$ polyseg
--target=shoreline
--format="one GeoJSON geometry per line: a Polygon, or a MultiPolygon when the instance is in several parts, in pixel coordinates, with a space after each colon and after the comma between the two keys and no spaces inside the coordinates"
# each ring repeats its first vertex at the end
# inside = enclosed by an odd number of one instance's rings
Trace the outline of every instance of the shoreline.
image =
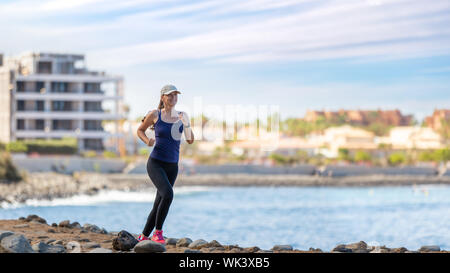
{"type": "MultiPolygon", "coordinates": [[[[0,183],[0,203],[23,203],[30,199],[49,200],[56,198],[64,198],[82,194],[95,195],[101,190],[137,191],[154,187],[147,174],[106,174],[87,172],[81,172],[70,175],[51,172],[42,172],[38,173],[29,173],[25,181],[14,183],[0,183]]],[[[390,175],[376,175],[333,177],[286,174],[274,175],[236,174],[200,174],[188,175],[182,174],[177,177],[175,187],[184,186],[210,186],[251,187],[267,186],[271,187],[284,186],[307,187],[361,187],[394,186],[435,185],[450,185],[450,176],[390,175]]]]}
{"type": "Polygon", "coordinates": [[[93,224],[86,223],[82,227],[80,223],[67,220],[57,223],[50,224],[44,219],[36,215],[29,215],[18,219],[0,219],[0,253],[104,253],[150,253],[154,252],[173,253],[450,253],[450,251],[442,250],[437,245],[429,246],[423,246],[417,250],[409,250],[403,247],[389,248],[385,246],[369,246],[363,241],[346,244],[340,244],[329,251],[324,251],[320,249],[311,247],[307,250],[294,249],[291,245],[275,245],[269,250],[262,249],[257,246],[241,247],[237,244],[229,245],[223,245],[215,240],[208,242],[202,239],[180,238],[171,238],[165,237],[166,243],[160,244],[150,241],[136,242],[137,234],[131,234],[125,231],[115,232],[110,232],[93,224]]]}

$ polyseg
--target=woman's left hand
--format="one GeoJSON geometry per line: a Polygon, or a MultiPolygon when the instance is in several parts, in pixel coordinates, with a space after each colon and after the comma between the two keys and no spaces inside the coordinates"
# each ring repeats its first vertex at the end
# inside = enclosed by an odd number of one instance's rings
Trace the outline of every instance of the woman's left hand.
{"type": "Polygon", "coordinates": [[[184,126],[186,126],[190,125],[189,117],[188,117],[186,113],[182,112],[179,112],[179,118],[182,122],[184,126]]]}

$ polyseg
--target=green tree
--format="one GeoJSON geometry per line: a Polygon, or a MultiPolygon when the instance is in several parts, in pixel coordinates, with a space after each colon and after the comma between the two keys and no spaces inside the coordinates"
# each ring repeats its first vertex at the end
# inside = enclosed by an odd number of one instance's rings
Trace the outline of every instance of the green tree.
{"type": "Polygon", "coordinates": [[[339,160],[352,161],[352,159],[350,155],[350,151],[348,149],[344,148],[339,148],[338,151],[338,158],[339,160]]]}
{"type": "Polygon", "coordinates": [[[23,177],[22,177],[20,173],[16,167],[13,163],[9,153],[7,152],[0,152],[0,182],[4,182],[8,183],[13,182],[17,182],[21,181],[23,177]]]}
{"type": "Polygon", "coordinates": [[[275,153],[271,153],[269,157],[270,159],[274,160],[277,165],[284,165],[288,164],[289,160],[287,157],[281,154],[275,153]]]}
{"type": "Polygon", "coordinates": [[[9,152],[22,153],[27,152],[27,145],[20,141],[15,141],[6,144],[6,150],[9,152]]]}
{"type": "Polygon", "coordinates": [[[436,161],[442,162],[446,163],[446,162],[450,161],[450,150],[449,148],[445,148],[443,149],[439,149],[434,151],[433,156],[436,161]]]}
{"type": "Polygon", "coordinates": [[[354,160],[357,162],[367,162],[372,160],[372,156],[368,152],[360,150],[355,153],[354,160]]]}
{"type": "Polygon", "coordinates": [[[389,155],[388,162],[390,165],[394,166],[398,166],[404,163],[405,163],[406,159],[406,155],[404,153],[400,152],[396,152],[389,155]]]}
{"type": "Polygon", "coordinates": [[[434,153],[431,151],[422,151],[424,152],[420,152],[418,156],[418,160],[422,162],[426,162],[435,161],[434,153]]]}

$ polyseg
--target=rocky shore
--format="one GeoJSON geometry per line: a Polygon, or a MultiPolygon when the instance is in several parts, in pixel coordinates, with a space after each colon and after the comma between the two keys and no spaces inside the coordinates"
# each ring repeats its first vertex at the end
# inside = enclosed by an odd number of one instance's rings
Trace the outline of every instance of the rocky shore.
{"type": "MultiPolygon", "coordinates": [[[[25,180],[15,183],[0,183],[0,207],[6,203],[22,203],[29,199],[41,199],[50,200],[56,198],[68,197],[79,194],[85,194],[92,195],[97,193],[101,190],[117,190],[134,191],[154,187],[147,174],[106,174],[91,172],[76,172],[71,175],[52,172],[37,172],[28,174],[25,180]]],[[[394,186],[428,184],[445,184],[450,185],[450,176],[446,176],[392,175],[374,175],[339,177],[329,177],[298,175],[291,174],[287,175],[268,175],[238,174],[209,174],[179,175],[175,187],[182,186],[328,186],[339,187],[362,186],[394,186]]]]}
{"type": "MultiPolygon", "coordinates": [[[[77,222],[71,222],[67,220],[57,223],[48,224],[46,220],[36,215],[29,215],[18,219],[0,220],[0,253],[152,253],[156,252],[171,253],[318,253],[325,252],[320,249],[310,248],[306,250],[295,249],[290,245],[276,245],[267,250],[261,249],[257,246],[247,247],[241,247],[237,245],[224,245],[215,240],[208,242],[202,239],[176,238],[165,237],[166,244],[161,244],[148,240],[140,242],[136,240],[138,234],[131,234],[125,230],[118,232],[109,232],[104,229],[92,224],[86,224],[82,226],[77,222]]],[[[354,243],[337,245],[329,253],[449,253],[450,251],[441,250],[439,246],[424,246],[417,250],[409,250],[403,247],[393,248],[388,248],[384,246],[369,246],[364,241],[354,243]]]]}

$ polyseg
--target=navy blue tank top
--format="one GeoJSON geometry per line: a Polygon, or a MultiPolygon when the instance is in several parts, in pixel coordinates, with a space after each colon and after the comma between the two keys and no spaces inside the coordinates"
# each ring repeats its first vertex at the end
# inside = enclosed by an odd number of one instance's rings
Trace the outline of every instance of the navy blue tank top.
{"type": "Polygon", "coordinates": [[[162,161],[173,163],[178,163],[179,159],[179,150],[181,137],[183,130],[183,125],[180,119],[174,123],[169,123],[162,121],[161,116],[161,111],[159,108],[158,113],[158,119],[154,126],[155,136],[155,144],[153,149],[150,155],[150,157],[158,159],[162,161]]]}

